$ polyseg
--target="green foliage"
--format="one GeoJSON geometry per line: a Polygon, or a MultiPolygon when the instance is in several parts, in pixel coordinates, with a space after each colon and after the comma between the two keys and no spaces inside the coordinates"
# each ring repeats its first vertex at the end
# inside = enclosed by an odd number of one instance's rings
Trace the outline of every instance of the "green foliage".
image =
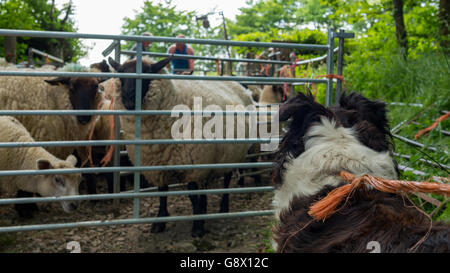
{"type": "MultiPolygon", "coordinates": [[[[270,42],[274,40],[298,43],[309,44],[326,44],[327,39],[326,34],[318,30],[311,30],[307,29],[286,31],[273,28],[268,32],[255,32],[243,34],[237,36],[232,40],[241,41],[249,41],[270,42]]],[[[295,50],[296,55],[300,55],[299,58],[307,59],[311,57],[317,57],[320,53],[316,51],[306,50],[295,50]]],[[[247,52],[252,52],[256,54],[260,54],[264,49],[260,48],[237,47],[233,49],[239,54],[243,55],[247,52]]]]}
{"type": "MultiPolygon", "coordinates": [[[[70,2],[65,4],[61,10],[57,9],[52,3],[47,0],[0,0],[0,28],[10,29],[38,30],[76,32],[75,22],[72,18],[74,5],[70,2]]],[[[32,47],[64,59],[67,62],[74,62],[87,54],[86,49],[79,40],[71,39],[30,38],[26,37],[17,37],[17,61],[23,61],[27,60],[27,48],[32,47]]],[[[4,56],[3,41],[4,37],[0,37],[0,55],[4,56]]]]}
{"type": "Polygon", "coordinates": [[[332,15],[336,13],[336,9],[330,5],[326,2],[319,0],[303,0],[300,8],[296,11],[297,15],[301,22],[309,23],[313,23],[316,29],[322,29],[320,28],[326,29],[329,25],[336,28],[340,26],[333,18],[332,15]]]}
{"type": "MultiPolygon", "coordinates": [[[[176,5],[173,5],[171,0],[167,0],[163,2],[145,1],[141,11],[137,12],[134,18],[124,18],[124,23],[122,27],[122,34],[129,35],[140,35],[144,32],[150,32],[153,36],[175,37],[179,34],[182,34],[189,38],[223,39],[223,33],[221,30],[221,26],[205,29],[200,22],[196,21],[196,17],[201,15],[193,11],[180,11],[176,10],[176,5]]],[[[209,56],[215,56],[226,51],[225,49],[217,46],[199,45],[194,44],[192,45],[196,55],[209,56]]],[[[167,52],[169,45],[165,43],[153,43],[148,51],[157,52],[167,52]]],[[[127,42],[125,47],[130,49],[134,46],[134,42],[127,42]]],[[[215,64],[209,63],[209,66],[214,66],[215,64]]]]}
{"type": "Polygon", "coordinates": [[[236,15],[236,22],[228,21],[230,32],[233,37],[238,35],[255,32],[269,32],[273,29],[293,30],[295,26],[299,25],[300,21],[296,16],[296,11],[299,6],[299,1],[291,0],[260,0],[256,1],[250,0],[246,0],[247,7],[240,8],[241,14],[236,15]]]}
{"type": "Polygon", "coordinates": [[[437,220],[450,222],[450,205],[448,205],[448,202],[446,207],[441,214],[437,219],[437,220]]]}

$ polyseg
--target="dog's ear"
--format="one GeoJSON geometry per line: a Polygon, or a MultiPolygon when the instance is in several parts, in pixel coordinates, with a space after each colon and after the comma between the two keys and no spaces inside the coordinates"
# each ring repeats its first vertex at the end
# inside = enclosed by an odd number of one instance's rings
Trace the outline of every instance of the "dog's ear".
{"type": "Polygon", "coordinates": [[[353,127],[357,133],[359,140],[368,147],[377,151],[385,151],[390,149],[394,149],[394,147],[387,117],[387,111],[385,102],[371,100],[355,92],[348,94],[342,94],[340,98],[340,105],[337,109],[336,114],[339,118],[344,117],[342,121],[345,127],[353,127]]]}
{"type": "Polygon", "coordinates": [[[290,117],[297,126],[304,124],[309,117],[313,116],[317,116],[311,121],[316,121],[320,120],[319,116],[324,116],[329,118],[333,118],[334,116],[331,111],[322,105],[315,101],[314,96],[309,92],[306,94],[300,93],[295,97],[291,98],[282,105],[279,110],[279,115],[280,121],[287,121],[290,117]]]}
{"type": "Polygon", "coordinates": [[[390,126],[388,124],[386,104],[380,101],[371,100],[356,92],[351,92],[353,93],[347,94],[343,93],[340,98],[340,107],[341,107],[347,110],[352,110],[356,111],[359,121],[367,121],[373,124],[378,128],[383,131],[390,126]]]}
{"type": "Polygon", "coordinates": [[[71,77],[58,77],[56,78],[49,79],[47,80],[43,80],[48,83],[53,86],[62,85],[69,85],[71,77]]]}
{"type": "Polygon", "coordinates": [[[312,105],[314,104],[314,98],[310,93],[306,95],[302,93],[299,93],[298,95],[290,99],[280,106],[279,113],[280,121],[285,121],[294,116],[298,117],[306,110],[312,105]]]}

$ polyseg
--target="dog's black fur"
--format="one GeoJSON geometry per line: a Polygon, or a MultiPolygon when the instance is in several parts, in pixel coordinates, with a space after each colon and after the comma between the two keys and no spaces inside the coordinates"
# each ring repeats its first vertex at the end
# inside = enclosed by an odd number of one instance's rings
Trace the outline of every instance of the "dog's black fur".
{"type": "MultiPolygon", "coordinates": [[[[434,223],[427,240],[413,249],[413,247],[427,232],[430,222],[422,213],[416,210],[410,202],[399,195],[391,194],[375,191],[358,190],[346,201],[346,205],[338,212],[332,215],[323,222],[314,220],[308,213],[309,208],[314,202],[323,198],[336,187],[325,186],[320,192],[312,196],[294,197],[290,204],[290,208],[282,211],[279,216],[279,223],[274,227],[273,238],[277,244],[277,252],[369,252],[368,241],[376,241],[380,243],[381,252],[406,252],[410,251],[425,252],[450,252],[450,225],[443,223],[434,223]]],[[[335,120],[336,125],[355,129],[357,139],[364,145],[376,151],[392,151],[393,145],[386,115],[386,108],[384,103],[370,100],[357,93],[350,93],[341,95],[339,106],[327,108],[315,102],[311,94],[306,95],[300,94],[286,102],[280,109],[280,121],[292,118],[289,129],[281,142],[277,156],[277,163],[273,176],[273,182],[279,186],[283,183],[282,179],[285,163],[303,153],[305,149],[305,134],[314,123],[320,122],[320,116],[335,120]]]]}

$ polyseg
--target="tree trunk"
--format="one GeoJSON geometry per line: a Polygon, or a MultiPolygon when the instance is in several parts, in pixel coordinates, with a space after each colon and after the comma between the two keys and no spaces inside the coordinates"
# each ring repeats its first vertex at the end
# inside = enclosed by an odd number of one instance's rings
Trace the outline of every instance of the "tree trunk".
{"type": "Polygon", "coordinates": [[[15,36],[5,36],[4,38],[4,42],[5,60],[8,62],[16,64],[16,47],[17,41],[15,36]]]}
{"type": "Polygon", "coordinates": [[[403,11],[403,0],[393,0],[394,9],[393,11],[393,15],[395,23],[396,35],[397,42],[401,49],[404,57],[407,58],[408,50],[408,45],[407,34],[404,22],[403,11]]]}
{"type": "Polygon", "coordinates": [[[440,0],[439,9],[439,14],[441,26],[440,28],[441,40],[441,46],[443,49],[445,53],[449,53],[450,49],[450,36],[449,38],[450,30],[450,1],[448,0],[440,0]]]}

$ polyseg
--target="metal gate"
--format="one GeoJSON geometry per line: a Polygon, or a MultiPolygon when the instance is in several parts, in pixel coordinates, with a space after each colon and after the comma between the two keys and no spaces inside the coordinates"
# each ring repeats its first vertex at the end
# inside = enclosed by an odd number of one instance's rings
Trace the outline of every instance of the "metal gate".
{"type": "MultiPolygon", "coordinates": [[[[326,106],[330,105],[333,99],[333,78],[324,79],[224,76],[206,76],[163,74],[142,74],[142,56],[152,54],[142,51],[142,42],[146,41],[157,42],[185,42],[195,44],[204,44],[225,46],[270,47],[300,49],[309,49],[327,52],[322,57],[296,63],[299,64],[327,59],[327,75],[334,74],[334,38],[339,38],[337,65],[337,74],[342,75],[343,39],[353,37],[353,33],[337,32],[328,29],[328,44],[324,45],[250,42],[236,41],[146,36],[86,34],[75,33],[0,29],[0,36],[17,36],[51,38],[105,39],[114,41],[109,48],[105,50],[106,54],[115,49],[115,60],[120,62],[120,54],[136,54],[137,64],[136,73],[98,73],[76,72],[0,71],[0,76],[32,76],[136,78],[136,107],[134,111],[118,110],[0,110],[0,115],[114,115],[115,125],[115,140],[79,141],[47,141],[25,142],[0,142],[0,148],[26,147],[77,146],[99,146],[112,145],[116,147],[114,157],[114,167],[65,169],[43,170],[16,170],[0,171],[0,176],[21,175],[86,173],[99,173],[114,172],[114,194],[81,195],[58,197],[44,197],[0,199],[0,205],[51,202],[112,199],[117,200],[125,198],[134,198],[133,209],[133,218],[104,221],[97,220],[78,222],[0,227],[0,232],[8,232],[101,226],[179,221],[206,220],[212,219],[271,215],[275,212],[271,210],[219,213],[181,216],[139,218],[140,199],[150,197],[203,194],[245,193],[274,191],[272,186],[223,189],[212,189],[181,191],[153,192],[140,192],[140,171],[179,170],[225,168],[266,168],[274,166],[272,162],[183,165],[147,166],[140,166],[140,145],[165,144],[176,144],[235,143],[269,143],[272,138],[178,140],[172,139],[141,140],[141,115],[170,115],[173,111],[169,109],[153,110],[141,110],[141,101],[142,79],[166,79],[228,81],[275,84],[322,83],[326,84],[326,106]],[[135,115],[136,119],[135,130],[135,140],[119,140],[119,128],[118,123],[119,115],[135,115]],[[127,144],[135,145],[135,167],[119,167],[120,152],[118,146],[127,144]],[[119,192],[119,172],[134,172],[134,192],[119,192]],[[133,41],[137,43],[137,52],[121,51],[120,40],[133,41]]],[[[240,115],[274,114],[274,112],[246,111],[209,111],[215,113],[240,115]]],[[[230,59],[224,61],[261,62],[261,60],[245,59],[230,59]]],[[[341,83],[338,79],[335,98],[339,97],[341,83]]],[[[200,58],[217,60],[213,57],[198,57],[200,58]]],[[[195,110],[188,113],[196,114],[195,110]]],[[[180,114],[184,111],[175,111],[180,114]]]]}

